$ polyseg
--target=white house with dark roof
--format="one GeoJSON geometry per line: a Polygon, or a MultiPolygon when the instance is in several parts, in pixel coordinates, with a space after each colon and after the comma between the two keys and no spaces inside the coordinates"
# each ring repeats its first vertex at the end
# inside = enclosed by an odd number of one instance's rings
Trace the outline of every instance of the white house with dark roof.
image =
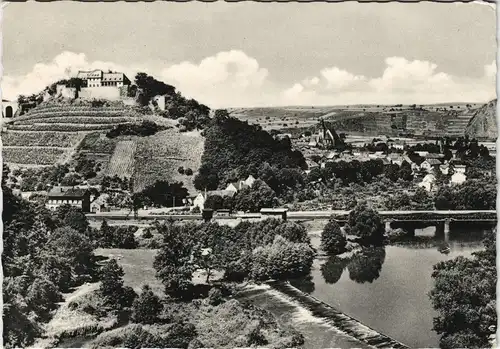
{"type": "Polygon", "coordinates": [[[213,191],[209,191],[201,193],[200,193],[194,198],[193,203],[193,207],[199,207],[201,211],[202,210],[204,209],[204,205],[206,201],[209,196],[220,196],[224,198],[225,197],[233,197],[236,193],[235,191],[229,190],[215,190],[213,191]]]}
{"type": "Polygon", "coordinates": [[[104,72],[98,69],[91,71],[79,71],[76,78],[82,79],[85,83],[86,87],[119,87],[132,84],[131,82],[124,73],[116,72],[104,72]]]}

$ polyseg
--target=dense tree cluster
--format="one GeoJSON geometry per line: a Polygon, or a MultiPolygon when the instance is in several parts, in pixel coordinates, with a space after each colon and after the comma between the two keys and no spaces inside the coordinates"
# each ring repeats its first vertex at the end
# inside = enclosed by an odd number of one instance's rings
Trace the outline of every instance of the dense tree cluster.
{"type": "Polygon", "coordinates": [[[154,122],[148,120],[144,120],[140,123],[128,124],[120,124],[115,126],[110,130],[106,133],[106,137],[111,138],[115,138],[119,136],[126,135],[130,135],[144,137],[153,135],[160,131],[165,129],[165,127],[159,125],[154,122]]]}
{"type": "Polygon", "coordinates": [[[496,283],[497,279],[496,262],[496,230],[489,233],[484,242],[485,246],[484,250],[473,254],[471,258],[461,256],[451,260],[441,262],[435,265],[432,276],[434,280],[434,286],[430,294],[431,300],[439,315],[434,319],[434,330],[441,335],[440,347],[445,349],[460,348],[483,348],[490,347],[489,338],[496,330],[497,321],[496,308],[496,283]]]}
{"type": "MultiPolygon", "coordinates": [[[[3,202],[3,248],[2,259],[4,278],[3,282],[4,288],[3,338],[5,347],[22,347],[32,344],[33,340],[41,333],[41,325],[50,319],[51,313],[61,299],[61,292],[65,292],[70,288],[95,277],[95,263],[91,238],[88,227],[75,210],[58,211],[53,215],[44,208],[14,196],[11,190],[5,186],[5,176],[2,180],[3,202]]],[[[4,165],[4,173],[9,171],[4,165]]]]}
{"type": "Polygon", "coordinates": [[[175,87],[164,83],[155,79],[154,77],[150,76],[145,73],[140,72],[136,74],[135,78],[135,82],[136,88],[140,90],[138,100],[143,105],[148,105],[152,98],[158,95],[175,95],[176,91],[175,87]]]}
{"type": "Polygon", "coordinates": [[[114,248],[133,249],[138,246],[134,233],[138,230],[136,226],[110,226],[105,219],[101,225],[100,229],[96,229],[94,232],[94,238],[96,246],[102,248],[114,248]]]}
{"type": "Polygon", "coordinates": [[[209,114],[210,110],[207,106],[200,103],[193,99],[186,99],[172,86],[159,81],[145,73],[138,73],[135,78],[135,84],[131,88],[132,91],[136,91],[136,96],[139,103],[144,106],[149,105],[150,101],[154,106],[157,102],[152,99],[156,96],[165,96],[165,111],[158,112],[165,117],[178,120],[183,130],[188,131],[195,129],[202,129],[206,127],[210,121],[209,114]]]}
{"type": "Polygon", "coordinates": [[[385,206],[387,210],[430,210],[434,209],[434,200],[432,196],[423,188],[419,187],[414,193],[403,192],[389,197],[385,200],[385,206]]]}
{"type": "Polygon", "coordinates": [[[348,222],[350,233],[359,237],[363,240],[375,243],[379,243],[383,241],[384,227],[381,217],[376,211],[368,207],[367,202],[361,202],[356,205],[356,207],[349,213],[348,222]]]}
{"type": "Polygon", "coordinates": [[[440,188],[435,197],[435,208],[441,210],[494,210],[496,206],[496,184],[492,178],[485,180],[468,180],[460,185],[450,186],[444,186],[440,188]]]}
{"type": "Polygon", "coordinates": [[[194,181],[195,187],[199,190],[213,190],[224,187],[227,183],[245,178],[251,174],[263,180],[274,190],[278,192],[283,184],[297,185],[290,181],[296,181],[296,176],[289,177],[290,172],[306,168],[305,159],[299,151],[293,150],[289,139],[277,140],[259,126],[249,124],[232,117],[223,111],[217,111],[209,127],[205,129],[205,148],[202,158],[202,162],[199,172],[194,181]],[[267,176],[260,176],[258,172],[265,172],[267,176]],[[277,178],[275,185],[271,178],[277,178]],[[280,178],[285,179],[289,181],[281,181],[280,178]]]}
{"type": "Polygon", "coordinates": [[[411,165],[404,160],[400,167],[396,164],[385,165],[381,159],[372,159],[370,160],[361,162],[357,160],[349,161],[327,162],[324,168],[315,168],[308,174],[307,179],[310,182],[315,182],[321,179],[324,182],[328,182],[335,178],[340,179],[344,185],[351,183],[370,183],[383,174],[394,182],[401,178],[406,181],[413,180],[411,165]]]}
{"type": "Polygon", "coordinates": [[[187,291],[192,287],[191,280],[194,270],[200,268],[205,269],[208,280],[212,272],[217,270],[223,272],[226,279],[237,279],[248,278],[265,279],[269,278],[284,279],[304,275],[309,272],[314,255],[314,251],[311,247],[305,228],[297,223],[285,222],[275,219],[270,219],[254,223],[246,221],[233,228],[212,223],[197,224],[191,223],[180,225],[171,223],[157,224],[156,230],[163,235],[163,242],[154,263],[158,278],[162,280],[168,294],[189,295],[187,291]]]}
{"type": "Polygon", "coordinates": [[[132,202],[134,211],[141,207],[151,205],[157,207],[172,207],[181,203],[188,196],[188,192],[181,182],[170,183],[163,180],[159,180],[143,189],[143,190],[132,195],[132,202]]]}
{"type": "Polygon", "coordinates": [[[275,191],[268,186],[264,181],[257,179],[251,188],[245,188],[239,191],[236,195],[232,200],[234,209],[239,211],[252,212],[259,212],[263,208],[268,208],[277,206],[278,200],[275,191]]]}
{"type": "Polygon", "coordinates": [[[23,171],[13,171],[13,175],[21,178],[19,188],[23,191],[35,191],[48,190],[53,186],[59,184],[69,172],[69,166],[65,164],[66,165],[58,165],[40,168],[30,168],[23,171]]]}

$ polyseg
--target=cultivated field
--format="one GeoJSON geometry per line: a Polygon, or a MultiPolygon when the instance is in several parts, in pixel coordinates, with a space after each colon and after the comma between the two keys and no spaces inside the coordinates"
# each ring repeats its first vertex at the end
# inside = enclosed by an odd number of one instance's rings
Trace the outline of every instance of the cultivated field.
{"type": "Polygon", "coordinates": [[[39,165],[51,165],[57,163],[64,154],[66,149],[56,148],[47,148],[19,147],[13,147],[5,148],[4,146],[2,150],[3,160],[6,163],[26,164],[39,165]]]}
{"type": "Polygon", "coordinates": [[[136,149],[136,141],[130,140],[123,141],[119,141],[116,145],[114,152],[110,160],[109,165],[107,171],[108,176],[115,176],[122,177],[131,178],[134,172],[134,156],[136,149]]]}
{"type": "Polygon", "coordinates": [[[1,138],[3,146],[25,146],[29,147],[34,146],[42,146],[63,147],[61,148],[71,147],[77,144],[82,138],[81,134],[75,133],[53,132],[22,132],[10,131],[8,132],[2,133],[1,138]]]}

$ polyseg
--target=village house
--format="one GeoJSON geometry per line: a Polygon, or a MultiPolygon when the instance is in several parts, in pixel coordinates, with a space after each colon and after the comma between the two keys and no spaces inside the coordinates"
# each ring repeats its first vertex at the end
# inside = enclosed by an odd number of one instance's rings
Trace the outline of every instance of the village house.
{"type": "Polygon", "coordinates": [[[252,187],[255,181],[255,178],[251,175],[249,175],[246,180],[244,180],[233,182],[228,185],[225,190],[230,191],[238,192],[240,190],[250,187],[252,187]]]}
{"type": "Polygon", "coordinates": [[[436,180],[435,176],[432,174],[427,174],[423,179],[418,185],[420,187],[424,188],[427,192],[431,192],[432,191],[436,188],[435,184],[436,180]]]}
{"type": "Polygon", "coordinates": [[[312,160],[308,160],[310,159],[306,160],[306,163],[308,167],[308,171],[307,169],[305,172],[307,175],[311,170],[315,168],[319,168],[320,166],[319,164],[312,160]]]}
{"type": "Polygon", "coordinates": [[[466,173],[465,175],[466,170],[466,166],[464,165],[455,165],[453,169],[454,169],[454,172],[452,176],[451,175],[451,180],[450,180],[452,184],[461,184],[465,182],[467,178],[466,173]]]}
{"type": "Polygon", "coordinates": [[[443,164],[439,166],[439,168],[442,174],[447,175],[448,175],[449,171],[449,164],[443,164]]]}
{"type": "Polygon", "coordinates": [[[46,207],[51,210],[55,210],[59,207],[66,204],[79,208],[84,212],[90,212],[90,193],[88,190],[71,187],[56,186],[47,195],[48,199],[47,200],[46,207]]]}
{"type": "Polygon", "coordinates": [[[441,161],[440,161],[436,159],[428,159],[421,163],[420,168],[428,172],[430,172],[441,165],[442,165],[441,161]]]}
{"type": "Polygon", "coordinates": [[[119,87],[132,84],[125,74],[117,72],[104,72],[98,69],[91,71],[79,71],[76,77],[84,81],[85,87],[105,87],[110,86],[119,87]]]}
{"type": "Polygon", "coordinates": [[[211,191],[200,193],[194,198],[193,203],[193,208],[198,207],[201,209],[199,210],[204,210],[204,206],[206,201],[208,197],[213,196],[229,197],[233,198],[236,193],[236,191],[228,190],[213,190],[215,191],[211,191]]]}
{"type": "Polygon", "coordinates": [[[94,213],[109,212],[109,208],[107,202],[108,202],[109,194],[103,194],[93,200],[90,204],[90,212],[94,213]]]}

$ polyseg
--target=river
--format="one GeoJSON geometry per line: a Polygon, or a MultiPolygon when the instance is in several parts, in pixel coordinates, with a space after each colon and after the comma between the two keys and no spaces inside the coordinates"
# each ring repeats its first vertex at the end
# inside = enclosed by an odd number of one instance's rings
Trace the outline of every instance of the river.
{"type": "MultiPolygon", "coordinates": [[[[366,249],[345,259],[336,257],[318,256],[314,262],[311,274],[308,278],[290,283],[303,292],[305,296],[299,296],[281,284],[247,293],[259,305],[267,309],[277,316],[292,322],[306,337],[305,347],[310,349],[320,347],[365,348],[370,347],[337,328],[328,320],[329,306],[355,319],[372,329],[410,347],[417,348],[439,348],[439,335],[432,330],[433,319],[436,315],[428,295],[433,286],[432,271],[436,263],[460,256],[469,256],[474,252],[482,249],[483,229],[470,229],[451,232],[447,250],[443,249],[444,243],[433,237],[433,229],[416,230],[421,239],[417,242],[366,249]],[[311,303],[307,298],[307,294],[328,305],[311,310],[311,303]]],[[[312,243],[315,247],[319,247],[320,235],[311,235],[312,243]]],[[[354,325],[354,331],[346,331],[350,333],[358,331],[360,326],[354,325]]]]}
{"type": "MultiPolygon", "coordinates": [[[[469,256],[475,251],[482,249],[482,231],[478,230],[464,234],[451,234],[448,254],[441,253],[435,243],[421,245],[389,246],[371,249],[347,261],[336,258],[318,257],[314,263],[311,282],[300,288],[318,299],[355,318],[364,324],[411,347],[422,347],[434,348],[439,346],[439,336],[432,330],[433,318],[436,315],[428,295],[433,286],[432,271],[435,263],[461,256],[469,256]]],[[[313,245],[319,245],[319,237],[313,237],[313,245]]]]}

